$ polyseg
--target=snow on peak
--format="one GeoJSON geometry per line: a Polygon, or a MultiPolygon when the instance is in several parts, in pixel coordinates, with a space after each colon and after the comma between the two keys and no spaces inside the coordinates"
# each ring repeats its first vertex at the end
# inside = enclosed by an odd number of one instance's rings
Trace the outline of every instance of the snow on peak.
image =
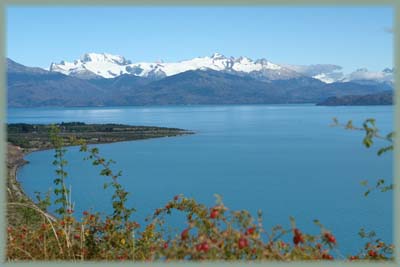
{"type": "Polygon", "coordinates": [[[216,59],[225,59],[227,58],[223,55],[217,52],[213,53],[211,56],[211,58],[216,59]]]}
{"type": "Polygon", "coordinates": [[[100,76],[106,78],[113,78],[120,75],[127,73],[126,68],[127,65],[131,64],[131,62],[127,60],[122,56],[109,54],[105,53],[85,53],[81,58],[72,62],[61,61],[59,64],[53,62],[50,66],[50,71],[54,71],[63,73],[63,74],[90,78],[93,76],[100,76]]]}
{"type": "Polygon", "coordinates": [[[337,81],[337,79],[328,73],[319,73],[319,74],[312,76],[312,78],[317,79],[325,83],[333,83],[337,81]]]}
{"type": "Polygon", "coordinates": [[[112,62],[117,64],[124,65],[129,64],[129,63],[124,57],[119,55],[115,55],[104,53],[99,54],[97,53],[86,53],[81,57],[81,61],[84,62],[112,62]]]}
{"type": "Polygon", "coordinates": [[[382,71],[377,72],[373,72],[363,68],[357,70],[349,74],[345,75],[341,72],[342,68],[336,65],[330,64],[302,65],[276,64],[271,62],[264,58],[254,60],[245,56],[237,57],[228,57],[216,52],[210,56],[198,57],[177,62],[164,62],[159,60],[154,62],[141,62],[133,63],[122,56],[105,53],[87,53],[72,62],[63,61],[51,64],[49,70],[67,75],[77,76],[81,78],[91,78],[95,77],[112,78],[125,74],[133,75],[143,77],[153,77],[160,78],[177,74],[191,70],[211,70],[228,72],[243,75],[248,75],[262,79],[268,80],[279,79],[288,79],[303,76],[315,78],[327,83],[352,81],[357,80],[372,80],[382,82],[393,82],[393,69],[387,68],[382,71]]]}
{"type": "Polygon", "coordinates": [[[86,53],[79,59],[72,62],[67,62],[63,61],[57,64],[52,62],[49,70],[59,72],[68,75],[73,75],[82,77],[88,73],[105,78],[112,78],[124,74],[128,74],[145,77],[156,75],[159,77],[164,76],[169,76],[190,70],[209,69],[219,71],[232,71],[248,73],[266,70],[279,70],[283,68],[264,59],[254,61],[246,57],[232,57],[228,58],[220,53],[214,53],[209,57],[197,57],[192,59],[175,62],[165,62],[161,61],[155,62],[143,62],[133,63],[121,56],[104,53],[86,53]]]}

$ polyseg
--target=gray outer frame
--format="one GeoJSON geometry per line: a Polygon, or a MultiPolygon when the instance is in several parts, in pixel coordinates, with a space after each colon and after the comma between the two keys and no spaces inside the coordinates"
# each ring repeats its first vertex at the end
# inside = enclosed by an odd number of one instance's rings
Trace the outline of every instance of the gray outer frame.
{"type": "MultiPolygon", "coordinates": [[[[395,102],[400,103],[399,85],[400,77],[399,67],[400,63],[400,55],[399,51],[400,43],[400,1],[392,0],[290,0],[202,0],[192,0],[188,1],[182,0],[116,0],[112,1],[102,0],[91,1],[87,0],[62,0],[58,1],[44,0],[0,0],[0,45],[0,157],[0,170],[4,186],[0,186],[0,266],[73,266],[99,266],[110,267],[110,262],[50,262],[22,262],[14,263],[6,262],[6,234],[6,219],[5,215],[6,207],[6,135],[5,126],[7,113],[6,67],[6,51],[5,12],[6,6],[37,6],[41,5],[62,6],[116,6],[120,5],[161,6],[221,6],[225,5],[236,6],[248,6],[267,5],[316,6],[339,5],[356,7],[361,5],[378,6],[390,6],[394,8],[395,14],[395,22],[393,26],[394,42],[393,46],[394,52],[394,63],[396,71],[395,76],[395,102]]],[[[340,261],[326,262],[307,261],[297,262],[274,262],[270,261],[262,262],[226,262],[222,261],[216,262],[174,262],[164,263],[158,262],[152,263],[112,262],[112,265],[125,266],[210,266],[265,266],[278,267],[287,266],[300,267],[357,266],[362,267],[367,266],[400,266],[400,260],[400,211],[400,164],[395,163],[400,161],[400,150],[397,145],[400,141],[400,135],[395,135],[394,164],[394,208],[393,212],[394,226],[395,262],[386,263],[378,262],[344,262],[340,261]]],[[[400,110],[399,105],[395,104],[394,126],[396,133],[400,132],[400,110]]]]}

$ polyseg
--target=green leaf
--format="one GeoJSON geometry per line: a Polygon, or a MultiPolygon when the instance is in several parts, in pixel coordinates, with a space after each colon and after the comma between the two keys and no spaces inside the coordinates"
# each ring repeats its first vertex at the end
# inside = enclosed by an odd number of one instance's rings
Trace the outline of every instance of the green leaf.
{"type": "Polygon", "coordinates": [[[393,145],[385,147],[384,147],[378,150],[377,155],[378,153],[378,156],[382,155],[382,154],[387,152],[388,151],[392,151],[393,149],[393,145]]]}
{"type": "Polygon", "coordinates": [[[377,182],[376,187],[378,187],[383,184],[384,184],[385,181],[383,179],[379,179],[377,182]]]}
{"type": "Polygon", "coordinates": [[[373,143],[371,139],[372,138],[367,137],[365,139],[364,137],[363,143],[367,148],[371,147],[371,146],[373,143]]]}
{"type": "Polygon", "coordinates": [[[100,175],[104,176],[108,176],[112,174],[110,173],[112,173],[110,169],[103,169],[100,173],[100,175]]]}

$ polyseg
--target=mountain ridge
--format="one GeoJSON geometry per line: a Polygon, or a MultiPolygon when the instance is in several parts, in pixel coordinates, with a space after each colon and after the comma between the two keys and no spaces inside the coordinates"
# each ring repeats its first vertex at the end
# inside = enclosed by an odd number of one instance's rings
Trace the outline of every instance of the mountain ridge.
{"type": "Polygon", "coordinates": [[[34,107],[57,106],[69,107],[78,106],[118,106],[141,105],[184,105],[207,104],[273,104],[296,103],[318,103],[329,97],[335,96],[372,94],[387,90],[387,86],[372,84],[359,84],[350,82],[332,83],[328,84],[316,79],[304,76],[289,79],[264,81],[247,75],[241,75],[234,72],[223,72],[209,69],[191,70],[162,78],[146,77],[124,74],[114,78],[104,78],[84,79],[55,72],[25,66],[8,59],[7,66],[8,106],[13,107],[34,107]]]}
{"type": "Polygon", "coordinates": [[[110,78],[114,78],[125,74],[129,74],[137,76],[159,79],[178,74],[190,70],[205,70],[207,69],[231,73],[243,76],[249,76],[263,81],[289,79],[305,76],[320,80],[326,83],[357,81],[373,81],[379,83],[386,83],[393,86],[393,69],[387,68],[379,72],[369,71],[362,68],[354,71],[348,74],[343,74],[341,66],[330,64],[296,65],[290,64],[276,64],[264,58],[254,60],[245,56],[235,57],[227,57],[219,53],[215,53],[210,56],[197,57],[176,62],[165,62],[161,61],[153,62],[133,62],[120,55],[114,55],[106,53],[86,53],[72,62],[61,61],[60,63],[51,63],[49,70],[52,72],[58,72],[68,75],[86,79],[92,79],[97,77],[110,78]]]}

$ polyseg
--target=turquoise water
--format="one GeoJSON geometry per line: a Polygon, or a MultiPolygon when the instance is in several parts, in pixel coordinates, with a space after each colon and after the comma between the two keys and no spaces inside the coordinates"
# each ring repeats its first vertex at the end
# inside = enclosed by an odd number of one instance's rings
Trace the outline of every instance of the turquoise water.
{"type": "MultiPolygon", "coordinates": [[[[383,133],[392,130],[393,107],[387,106],[351,107],[324,107],[309,105],[239,105],[233,106],[136,107],[94,108],[63,108],[9,109],[8,122],[49,123],[65,121],[108,122],[138,125],[150,125],[182,128],[196,131],[195,135],[99,145],[101,154],[116,161],[115,169],[123,171],[122,183],[131,194],[129,203],[138,209],[137,217],[139,221],[177,194],[182,193],[208,205],[213,205],[215,192],[222,195],[224,203],[232,209],[247,209],[255,215],[258,209],[263,210],[265,223],[268,228],[277,224],[289,227],[289,216],[295,216],[299,228],[316,234],[320,229],[312,223],[314,219],[318,219],[337,236],[340,250],[346,254],[357,250],[364,243],[358,236],[359,229],[374,230],[386,241],[392,242],[392,193],[375,193],[366,198],[362,195],[365,190],[359,183],[364,180],[375,181],[379,178],[392,179],[392,154],[376,157],[376,148],[366,149],[361,142],[363,133],[329,126],[334,116],[343,121],[351,119],[357,124],[370,117],[374,117],[383,133]]],[[[82,160],[83,156],[76,148],[69,148],[68,155],[70,177],[68,181],[72,187],[72,195],[78,214],[90,208],[108,213],[111,209],[111,192],[103,190],[104,178],[97,175],[99,170],[82,160]]],[[[27,193],[33,197],[35,191],[46,192],[53,184],[54,172],[52,164],[54,151],[42,151],[26,156],[30,163],[19,170],[18,177],[27,193]]],[[[184,226],[175,218],[170,221],[175,226],[184,226]]]]}

